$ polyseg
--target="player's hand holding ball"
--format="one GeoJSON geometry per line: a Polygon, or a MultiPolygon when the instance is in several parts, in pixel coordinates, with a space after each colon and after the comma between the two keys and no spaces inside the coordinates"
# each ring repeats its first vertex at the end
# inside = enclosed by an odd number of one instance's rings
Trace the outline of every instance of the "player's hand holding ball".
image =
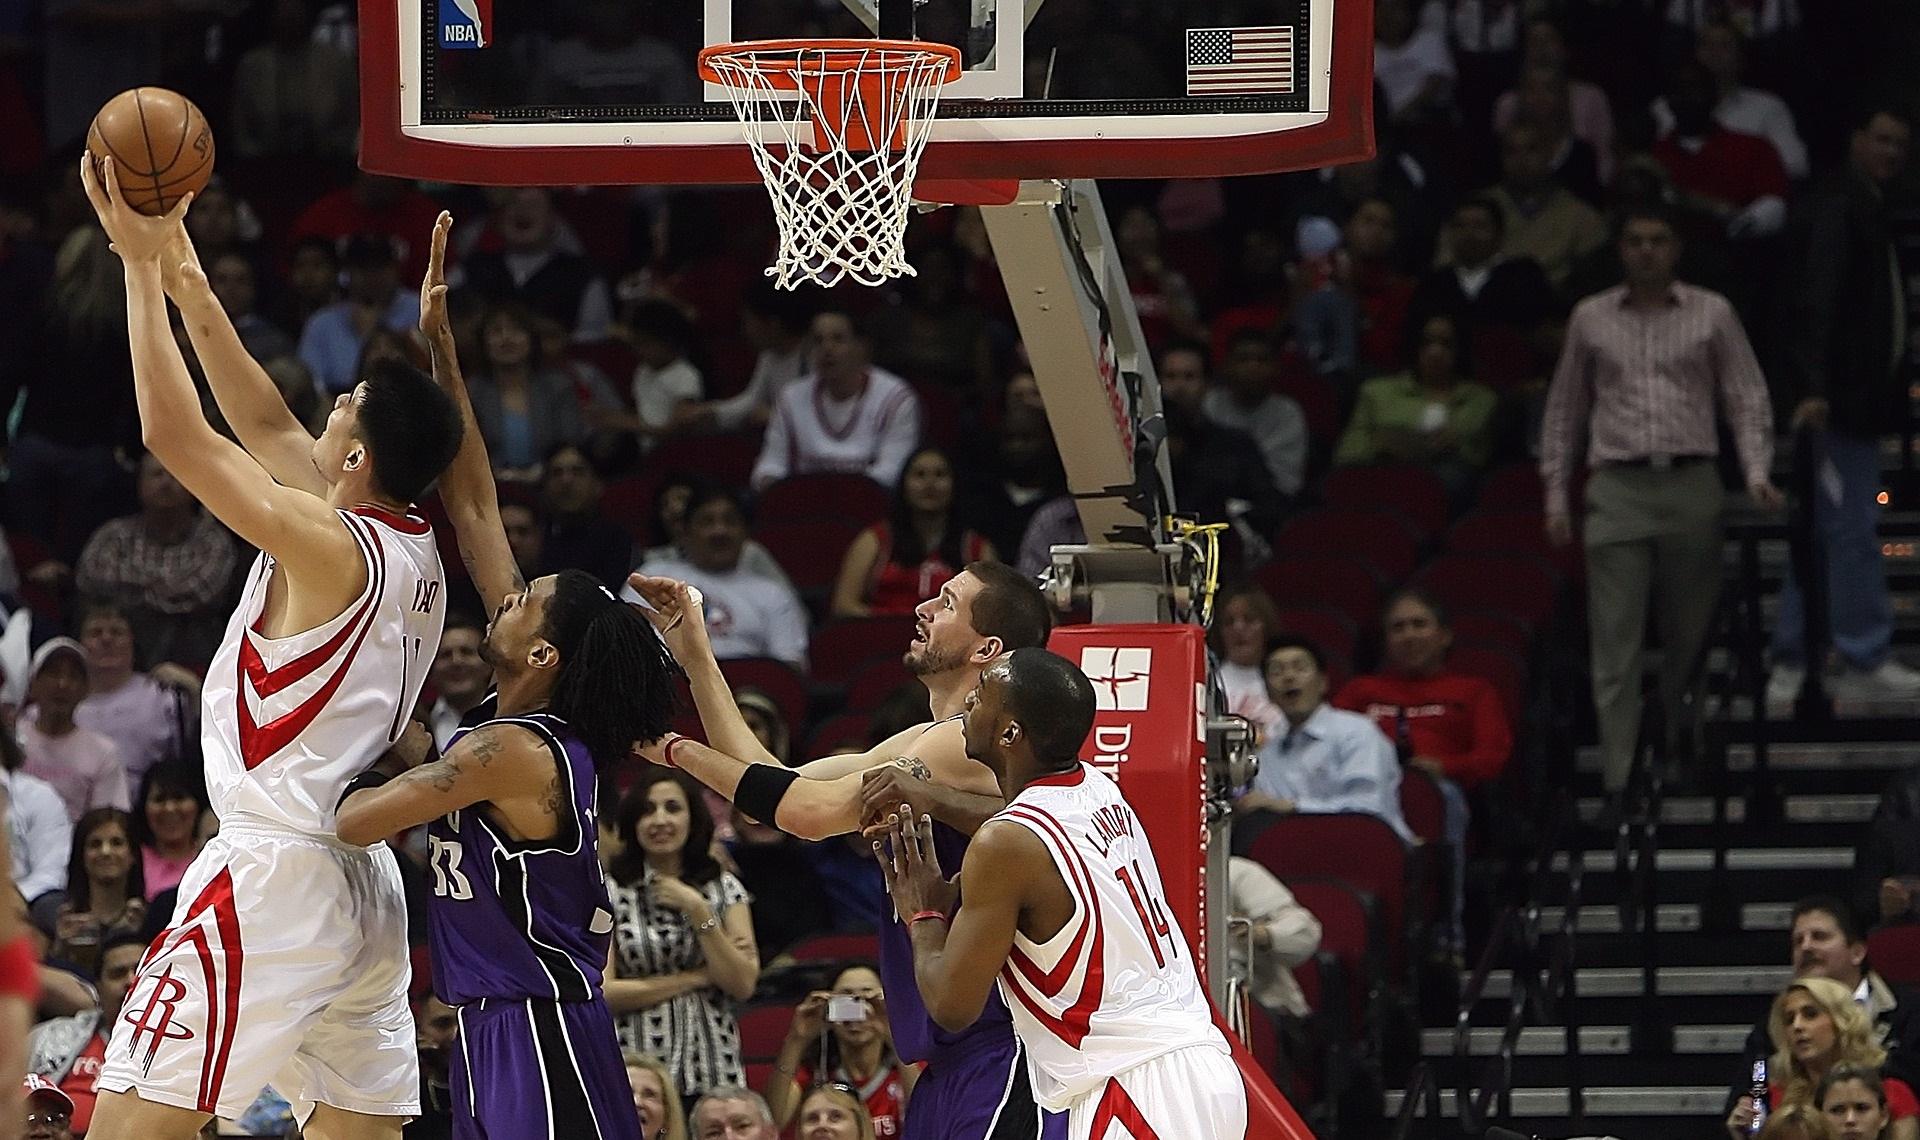
{"type": "Polygon", "coordinates": [[[190,100],[165,88],[141,87],[123,92],[104,104],[90,125],[81,165],[81,182],[116,251],[127,261],[148,261],[159,257],[193,197],[205,187],[213,174],[215,146],[206,118],[190,100]]]}
{"type": "Polygon", "coordinates": [[[678,660],[684,661],[707,648],[702,596],[697,588],[673,578],[647,576],[636,572],[629,576],[628,585],[645,602],[642,611],[660,634],[669,649],[678,660]]]}
{"type": "Polygon", "coordinates": [[[83,188],[108,237],[111,249],[127,263],[157,263],[171,241],[173,227],[181,225],[192,198],[191,194],[180,197],[168,214],[161,217],[145,215],[131,208],[121,193],[114,160],[110,156],[99,160],[99,172],[96,176],[94,157],[89,152],[81,157],[80,171],[83,188]]]}

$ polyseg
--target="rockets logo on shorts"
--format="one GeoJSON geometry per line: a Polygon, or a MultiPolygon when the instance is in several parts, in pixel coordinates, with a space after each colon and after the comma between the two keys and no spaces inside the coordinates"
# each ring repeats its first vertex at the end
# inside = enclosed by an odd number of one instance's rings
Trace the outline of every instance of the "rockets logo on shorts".
{"type": "Polygon", "coordinates": [[[170,964],[161,975],[155,978],[146,1004],[139,1009],[129,1008],[121,1017],[133,1027],[130,1042],[130,1053],[139,1058],[143,1073],[150,1071],[154,1056],[163,1040],[190,1040],[195,1036],[191,1028],[174,1020],[180,1002],[189,994],[186,985],[173,976],[170,964]],[[149,1038],[143,1057],[141,1046],[143,1036],[149,1038]]]}

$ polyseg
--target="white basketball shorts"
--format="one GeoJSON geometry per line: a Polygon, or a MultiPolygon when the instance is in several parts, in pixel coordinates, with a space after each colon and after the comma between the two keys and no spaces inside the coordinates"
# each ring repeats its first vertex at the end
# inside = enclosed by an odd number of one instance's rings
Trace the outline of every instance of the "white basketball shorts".
{"type": "Polygon", "coordinates": [[[365,850],[283,831],[227,825],[196,858],[183,879],[170,925],[148,950],[112,1034],[98,1084],[100,1089],[137,1092],[142,1099],[230,1118],[242,1113],[268,1083],[287,1098],[303,1121],[316,1102],[371,1115],[417,1116],[419,1082],[414,1025],[408,1001],[410,970],[403,888],[393,854],[384,845],[365,850]]]}
{"type": "Polygon", "coordinates": [[[1068,1108],[1068,1140],[1245,1140],[1248,1124],[1248,1106],[1242,1077],[1230,1054],[1216,1047],[1194,1046],[1167,1053],[1118,1074],[1068,1108]]]}

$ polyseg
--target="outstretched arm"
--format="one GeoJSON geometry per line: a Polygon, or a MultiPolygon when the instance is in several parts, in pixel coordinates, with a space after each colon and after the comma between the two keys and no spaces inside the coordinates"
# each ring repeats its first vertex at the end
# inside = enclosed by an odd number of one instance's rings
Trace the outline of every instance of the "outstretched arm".
{"type": "Polygon", "coordinates": [[[175,302],[218,407],[247,452],[278,482],[324,497],[326,485],[311,456],[315,440],[290,409],[277,387],[245,346],[208,282],[183,222],[176,220],[161,259],[162,281],[167,294],[175,302]]]}
{"type": "MultiPolygon", "coordinates": [[[[669,578],[648,576],[637,572],[629,576],[627,596],[647,603],[649,616],[687,676],[705,734],[718,752],[741,759],[738,763],[782,764],[762,746],[734,702],[731,686],[721,670],[708,639],[702,607],[685,583],[669,578]]],[[[709,780],[689,765],[688,770],[717,791],[731,798],[731,787],[709,780]]],[[[736,774],[730,784],[737,784],[736,774]]]]}
{"type": "Polygon", "coordinates": [[[455,529],[461,556],[488,615],[496,611],[506,597],[526,589],[500,520],[497,491],[487,451],[458,363],[456,347],[447,308],[444,269],[445,248],[452,222],[450,212],[442,211],[437,217],[431,240],[429,266],[422,284],[420,325],[431,351],[433,377],[459,407],[464,429],[460,449],[439,482],[442,503],[455,529]]]}
{"type": "Polygon", "coordinates": [[[525,798],[531,790],[544,788],[557,776],[552,752],[525,729],[504,725],[484,725],[463,736],[444,756],[415,768],[382,785],[353,792],[340,804],[335,831],[344,843],[367,846],[396,833],[481,802],[525,798]]]}
{"type": "Polygon", "coordinates": [[[183,218],[190,198],[184,198],[166,218],[145,217],[130,209],[119,196],[112,158],[103,159],[105,185],[95,175],[89,155],[81,156],[82,185],[125,266],[130,342],[143,442],[186,489],[239,536],[283,562],[296,579],[314,584],[314,609],[331,613],[362,590],[367,572],[357,544],[332,507],[313,494],[279,484],[245,451],[213,430],[205,419],[197,394],[169,325],[160,263],[173,227],[183,218]],[[316,570],[322,566],[352,569],[344,574],[335,569],[323,578],[316,570]]]}
{"type": "MultiPolygon", "coordinates": [[[[832,780],[808,779],[781,767],[780,774],[791,781],[778,799],[773,818],[760,820],[800,838],[818,840],[858,830],[861,816],[861,777],[858,773],[832,780]]],[[[639,746],[635,751],[649,762],[679,767],[731,802],[739,802],[742,782],[756,765],[674,733],[660,740],[639,746]]],[[[752,811],[751,800],[742,809],[752,811]]]]}

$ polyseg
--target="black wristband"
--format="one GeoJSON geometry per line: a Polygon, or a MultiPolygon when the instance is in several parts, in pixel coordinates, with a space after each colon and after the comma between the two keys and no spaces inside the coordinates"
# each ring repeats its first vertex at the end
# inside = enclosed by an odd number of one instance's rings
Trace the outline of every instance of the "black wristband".
{"type": "Polygon", "coordinates": [[[336,805],[336,812],[355,791],[380,787],[389,782],[392,777],[385,773],[370,768],[353,777],[346,786],[336,805]]]}
{"type": "Polygon", "coordinates": [[[742,775],[735,794],[734,803],[748,817],[765,825],[777,827],[776,818],[778,806],[793,783],[801,777],[796,771],[783,767],[757,763],[750,764],[742,775]]]}

